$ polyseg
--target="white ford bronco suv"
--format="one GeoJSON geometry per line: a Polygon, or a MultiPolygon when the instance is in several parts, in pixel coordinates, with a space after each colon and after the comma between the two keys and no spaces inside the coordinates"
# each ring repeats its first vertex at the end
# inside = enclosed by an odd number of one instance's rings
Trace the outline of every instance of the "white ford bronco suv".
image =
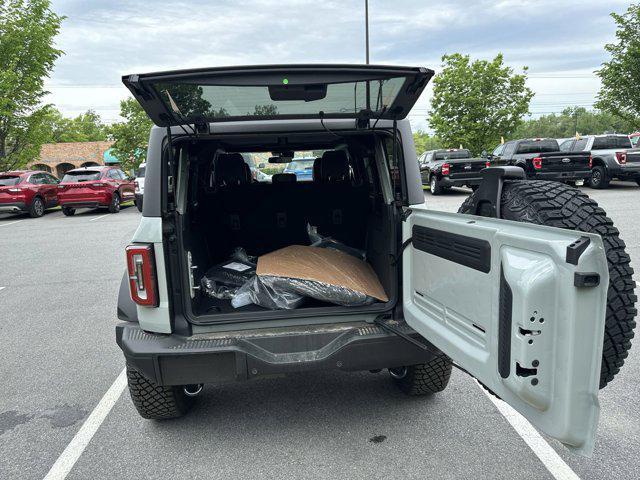
{"type": "Polygon", "coordinates": [[[599,414],[598,390],[611,381],[625,360],[635,325],[635,286],[625,244],[603,210],[583,192],[557,182],[526,180],[518,166],[483,169],[481,184],[456,214],[431,211],[425,203],[408,113],[435,72],[424,68],[360,65],[284,65],[215,68],[128,75],[122,80],[156,125],[151,131],[146,166],[144,207],[141,222],[126,252],[127,268],[119,294],[116,339],[125,356],[131,398],[142,417],[160,420],[186,414],[203,385],[251,379],[269,375],[325,369],[358,371],[387,369],[400,389],[410,395],[434,394],[445,388],[455,365],[512,406],[540,430],[582,454],[591,452],[599,414]],[[350,307],[308,297],[298,308],[272,309],[250,302],[237,306],[231,296],[207,294],[202,281],[210,267],[228,259],[239,247],[248,256],[258,257],[292,245],[310,246],[310,225],[321,235],[360,251],[386,293],[386,298],[350,307]],[[270,163],[285,163],[302,152],[314,152],[313,175],[307,182],[283,172],[262,183],[252,176],[244,157],[268,158],[270,163]]]}

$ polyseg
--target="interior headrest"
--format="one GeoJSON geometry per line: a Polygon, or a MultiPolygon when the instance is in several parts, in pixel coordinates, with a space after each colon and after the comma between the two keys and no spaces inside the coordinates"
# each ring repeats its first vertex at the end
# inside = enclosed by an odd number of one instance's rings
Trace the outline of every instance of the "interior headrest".
{"type": "Polygon", "coordinates": [[[237,153],[224,153],[216,156],[214,160],[213,171],[216,186],[242,185],[250,182],[251,178],[250,170],[241,154],[237,153]]]}
{"type": "Polygon", "coordinates": [[[341,150],[333,150],[324,152],[323,156],[314,160],[313,175],[314,181],[325,183],[337,183],[349,181],[350,177],[349,161],[346,152],[341,150]]]}
{"type": "Polygon", "coordinates": [[[280,173],[272,175],[272,183],[276,184],[277,183],[293,183],[297,182],[297,178],[295,174],[291,173],[280,173]]]}

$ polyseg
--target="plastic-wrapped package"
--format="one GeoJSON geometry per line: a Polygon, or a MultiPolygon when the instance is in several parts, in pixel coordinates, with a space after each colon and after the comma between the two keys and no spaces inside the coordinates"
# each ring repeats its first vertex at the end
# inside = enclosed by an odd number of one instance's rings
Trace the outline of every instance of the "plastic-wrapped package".
{"type": "Polygon", "coordinates": [[[329,248],[343,252],[353,256],[362,260],[366,260],[366,251],[352,247],[330,237],[325,237],[317,232],[317,227],[307,224],[307,231],[312,247],[329,248]]]}
{"type": "Polygon", "coordinates": [[[286,288],[282,289],[272,284],[267,280],[261,277],[255,275],[239,288],[232,299],[231,303],[234,308],[239,308],[246,305],[255,304],[270,309],[294,309],[299,307],[305,302],[305,297],[286,288]]]}
{"type": "Polygon", "coordinates": [[[256,257],[251,257],[241,248],[237,248],[227,260],[210,268],[201,279],[201,286],[204,293],[212,298],[225,299],[229,299],[233,298],[239,288],[255,275],[256,269],[256,257]]]}
{"type": "Polygon", "coordinates": [[[375,273],[369,264],[355,257],[336,249],[301,246],[291,246],[270,253],[259,258],[255,277],[250,279],[238,291],[231,304],[236,308],[250,303],[254,303],[270,309],[288,309],[297,308],[306,297],[344,306],[359,306],[371,304],[377,300],[388,301],[386,294],[375,273]]]}

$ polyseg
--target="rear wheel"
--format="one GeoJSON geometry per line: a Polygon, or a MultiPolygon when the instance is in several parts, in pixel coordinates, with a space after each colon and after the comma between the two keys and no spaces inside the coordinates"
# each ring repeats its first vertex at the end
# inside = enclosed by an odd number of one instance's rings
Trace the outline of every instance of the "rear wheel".
{"type": "Polygon", "coordinates": [[[389,372],[395,383],[401,391],[408,395],[415,396],[428,395],[443,391],[446,387],[450,379],[452,368],[452,361],[444,353],[440,352],[428,363],[389,369],[389,372]]]}
{"type": "Polygon", "coordinates": [[[43,217],[45,210],[45,205],[43,199],[39,197],[35,197],[33,200],[31,205],[29,209],[29,213],[30,217],[34,218],[43,217]]]}
{"type": "Polygon", "coordinates": [[[127,365],[126,370],[127,374],[128,386],[131,398],[139,414],[144,418],[161,420],[181,417],[189,411],[193,405],[194,397],[186,395],[182,386],[160,386],[151,381],[131,366],[127,365]]]}
{"type": "Polygon", "coordinates": [[[639,187],[640,185],[640,178],[636,178],[635,180],[638,185],[639,187]]]}
{"type": "Polygon", "coordinates": [[[74,208],[66,207],[62,207],[62,211],[65,216],[72,216],[74,215],[76,211],[74,208]]]}
{"type": "MultiPolygon", "coordinates": [[[[631,346],[631,340],[634,335],[636,308],[635,283],[632,278],[633,272],[624,242],[619,236],[619,232],[597,203],[581,191],[556,182],[531,180],[505,182],[502,192],[501,203],[501,217],[505,219],[544,225],[599,234],[603,240],[606,252],[609,274],[609,280],[602,361],[600,380],[600,388],[604,388],[620,370],[631,346]]],[[[460,206],[459,213],[469,213],[474,200],[473,194],[460,206]]]]}
{"type": "Polygon", "coordinates": [[[437,175],[431,175],[430,180],[430,191],[432,195],[438,195],[442,193],[443,189],[439,181],[436,176],[437,175]]]}
{"type": "Polygon", "coordinates": [[[142,212],[143,208],[143,201],[142,197],[136,197],[134,202],[139,212],[142,212]]]}
{"type": "Polygon", "coordinates": [[[117,192],[112,195],[112,199],[110,204],[108,208],[110,213],[118,213],[120,210],[120,197],[118,193],[117,192]]]}
{"type": "Polygon", "coordinates": [[[610,180],[607,176],[606,172],[603,166],[599,165],[593,167],[590,179],[589,180],[589,187],[597,189],[603,189],[608,187],[610,180]]]}

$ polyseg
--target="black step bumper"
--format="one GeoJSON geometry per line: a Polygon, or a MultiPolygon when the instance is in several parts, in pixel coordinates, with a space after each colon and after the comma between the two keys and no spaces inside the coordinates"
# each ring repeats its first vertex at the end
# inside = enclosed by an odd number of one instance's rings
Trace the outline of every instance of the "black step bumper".
{"type": "MultiPolygon", "coordinates": [[[[353,371],[370,370],[426,363],[433,357],[437,350],[425,351],[394,334],[388,333],[377,326],[362,322],[353,324],[339,324],[281,329],[268,329],[212,335],[196,335],[192,337],[146,333],[136,325],[120,324],[116,326],[116,340],[128,363],[158,385],[177,385],[207,383],[218,383],[255,378],[268,375],[318,370],[338,370],[353,371]]],[[[420,338],[410,327],[401,322],[398,327],[415,337],[420,338]]]]}
{"type": "Polygon", "coordinates": [[[534,172],[527,174],[527,177],[532,179],[553,181],[562,182],[581,180],[588,180],[591,176],[591,170],[583,170],[579,171],[568,171],[534,172]]]}
{"type": "Polygon", "coordinates": [[[459,187],[477,185],[481,183],[482,178],[479,171],[476,176],[460,177],[452,177],[444,176],[439,180],[442,186],[447,188],[450,187],[459,187]]]}

